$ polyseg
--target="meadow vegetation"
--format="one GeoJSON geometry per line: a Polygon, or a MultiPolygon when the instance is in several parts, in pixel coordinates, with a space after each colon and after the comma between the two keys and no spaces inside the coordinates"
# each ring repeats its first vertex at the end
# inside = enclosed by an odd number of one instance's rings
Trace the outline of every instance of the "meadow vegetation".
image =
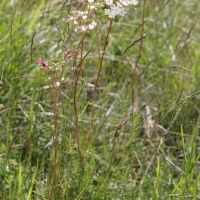
{"type": "Polygon", "coordinates": [[[83,18],[69,21],[71,16],[77,15],[74,11],[88,11],[88,7],[93,5],[93,1],[57,0],[11,0],[1,0],[0,5],[0,150],[0,199],[45,199],[89,199],[123,200],[136,199],[200,199],[199,170],[199,116],[200,110],[199,91],[200,77],[199,73],[200,63],[200,48],[199,44],[200,32],[200,5],[198,0],[152,0],[148,1],[140,0],[138,5],[131,5],[123,10],[121,14],[114,17],[109,12],[109,0],[94,2],[107,3],[107,8],[103,7],[99,3],[97,10],[90,9],[91,17],[88,28],[83,25],[77,28],[76,24],[83,23],[83,18]]]}

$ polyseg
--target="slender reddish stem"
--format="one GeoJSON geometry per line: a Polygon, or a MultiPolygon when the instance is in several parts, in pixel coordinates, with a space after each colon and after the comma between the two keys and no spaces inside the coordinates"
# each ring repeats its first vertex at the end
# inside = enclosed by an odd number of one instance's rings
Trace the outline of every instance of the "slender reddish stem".
{"type": "MultiPolygon", "coordinates": [[[[140,47],[137,59],[134,70],[131,81],[131,85],[130,83],[131,86],[133,82],[136,69],[137,68],[141,53],[142,47],[143,38],[140,42],[140,47]]],[[[143,9],[143,17],[142,32],[142,37],[144,33],[144,22],[145,8],[145,0],[144,0],[143,9]]]]}
{"type": "Polygon", "coordinates": [[[79,10],[78,7],[77,0],[75,0],[75,4],[77,12],[79,10]]]}
{"type": "MultiPolygon", "coordinates": [[[[81,53],[81,58],[78,74],[75,81],[74,96],[74,108],[76,120],[75,125],[74,135],[73,138],[72,149],[73,149],[76,136],[77,132],[78,117],[76,105],[76,93],[77,85],[81,69],[82,65],[83,55],[83,49],[84,37],[84,33],[82,33],[82,38],[81,53]]],[[[66,186],[64,192],[64,196],[65,198],[65,194],[67,190],[69,184],[71,173],[72,163],[73,155],[71,151],[70,160],[70,164],[68,178],[66,186]]]]}
{"type": "MultiPolygon", "coordinates": [[[[75,4],[77,12],[79,10],[78,7],[77,0],[75,0],[75,4]]],[[[81,28],[82,24],[81,19],[79,16],[79,22],[81,24],[79,24],[81,28]]]]}
{"type": "Polygon", "coordinates": [[[77,120],[78,118],[78,116],[76,106],[76,93],[77,85],[80,73],[82,65],[83,53],[83,49],[84,37],[84,33],[82,34],[82,38],[81,53],[81,59],[79,69],[78,74],[75,81],[74,96],[74,109],[77,120]]]}
{"type": "Polygon", "coordinates": [[[54,131],[55,135],[54,142],[55,154],[54,161],[54,165],[53,180],[51,190],[49,197],[49,199],[51,198],[52,194],[55,181],[56,166],[56,155],[57,151],[56,153],[57,148],[56,150],[57,144],[57,140],[56,125],[56,101],[57,93],[57,89],[55,89],[54,96],[54,131]]]}
{"type": "Polygon", "coordinates": [[[91,124],[87,140],[84,148],[84,153],[87,148],[89,141],[91,133],[93,126],[93,105],[96,91],[98,80],[101,72],[102,64],[103,60],[106,47],[107,46],[108,38],[111,28],[113,19],[110,19],[110,24],[106,39],[104,47],[102,56],[100,61],[100,65],[98,73],[96,80],[94,89],[92,98],[91,113],[91,124]]]}

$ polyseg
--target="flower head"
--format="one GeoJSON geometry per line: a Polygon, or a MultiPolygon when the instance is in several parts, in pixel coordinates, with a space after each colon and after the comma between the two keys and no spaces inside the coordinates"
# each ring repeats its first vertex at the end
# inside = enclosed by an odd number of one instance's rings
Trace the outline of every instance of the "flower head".
{"type": "Polygon", "coordinates": [[[107,6],[107,8],[108,8],[109,5],[109,9],[107,9],[104,10],[105,14],[106,15],[110,16],[108,17],[113,19],[116,18],[114,17],[118,15],[122,16],[125,16],[126,12],[124,7],[127,7],[132,5],[134,6],[138,5],[139,1],[137,0],[119,0],[115,2],[116,1],[110,0],[104,0],[107,6]]]}
{"type": "Polygon", "coordinates": [[[94,21],[93,20],[91,24],[88,25],[90,26],[88,26],[91,31],[92,29],[98,24],[94,21]]]}
{"type": "Polygon", "coordinates": [[[110,6],[111,5],[113,5],[113,0],[105,0],[105,3],[110,6]]]}

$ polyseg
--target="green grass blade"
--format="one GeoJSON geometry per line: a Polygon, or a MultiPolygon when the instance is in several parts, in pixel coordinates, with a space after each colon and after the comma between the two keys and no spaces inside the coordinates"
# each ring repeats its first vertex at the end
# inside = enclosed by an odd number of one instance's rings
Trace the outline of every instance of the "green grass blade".
{"type": "Polygon", "coordinates": [[[35,23],[36,19],[39,14],[42,7],[45,1],[46,0],[43,0],[35,14],[30,26],[29,25],[29,30],[28,28],[27,34],[30,34],[31,30],[35,23]]]}
{"type": "Polygon", "coordinates": [[[199,182],[200,174],[199,172],[196,182],[195,181],[195,185],[193,191],[193,195],[196,195],[197,187],[199,182]]]}
{"type": "Polygon", "coordinates": [[[29,191],[27,200],[30,200],[32,192],[32,187],[33,189],[34,182],[36,178],[38,170],[38,168],[39,158],[37,161],[37,167],[33,178],[31,184],[29,191]]]}
{"type": "Polygon", "coordinates": [[[21,167],[21,163],[19,160],[19,197],[20,199],[21,194],[22,182],[22,178],[21,167]]]}
{"type": "Polygon", "coordinates": [[[153,200],[157,199],[158,193],[158,181],[160,169],[160,159],[158,159],[157,172],[156,183],[155,188],[155,192],[153,198],[153,200]]]}

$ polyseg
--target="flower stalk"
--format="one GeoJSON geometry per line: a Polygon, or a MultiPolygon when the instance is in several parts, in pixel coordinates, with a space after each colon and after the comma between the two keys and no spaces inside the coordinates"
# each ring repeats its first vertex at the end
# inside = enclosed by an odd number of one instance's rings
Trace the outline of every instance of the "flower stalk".
{"type": "Polygon", "coordinates": [[[89,141],[93,126],[93,122],[94,110],[94,105],[93,107],[95,96],[96,90],[99,77],[101,72],[102,64],[105,52],[106,47],[108,42],[108,38],[111,28],[113,20],[111,17],[110,22],[110,24],[109,29],[107,33],[106,41],[105,42],[103,51],[102,56],[100,61],[100,65],[97,77],[95,83],[95,85],[92,98],[91,113],[91,123],[89,132],[86,143],[84,148],[84,152],[86,151],[89,141]]]}
{"type": "MultiPolygon", "coordinates": [[[[84,35],[85,35],[83,31],[82,36],[81,52],[81,58],[78,74],[75,81],[74,96],[74,101],[73,99],[74,105],[75,117],[76,119],[74,133],[72,145],[72,149],[73,149],[77,133],[78,117],[78,115],[76,105],[76,93],[77,85],[79,77],[81,71],[83,56],[83,49],[84,39],[84,35]]],[[[65,199],[65,194],[67,190],[69,184],[71,173],[72,166],[73,152],[71,152],[70,159],[70,164],[68,178],[66,186],[64,190],[64,195],[63,199],[65,199]]]]}

